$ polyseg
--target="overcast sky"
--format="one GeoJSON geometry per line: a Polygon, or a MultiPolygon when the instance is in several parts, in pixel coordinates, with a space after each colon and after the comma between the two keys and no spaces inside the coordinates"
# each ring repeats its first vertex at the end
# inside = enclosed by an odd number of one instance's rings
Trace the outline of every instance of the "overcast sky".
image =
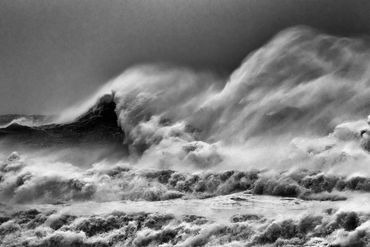
{"type": "Polygon", "coordinates": [[[166,62],[199,69],[213,70],[223,74],[228,73],[235,69],[249,52],[259,47],[281,29],[294,25],[302,24],[309,25],[330,33],[342,35],[354,35],[370,33],[370,0],[150,0],[133,0],[129,1],[119,0],[1,0],[0,5],[0,113],[42,113],[60,109],[91,93],[101,84],[120,73],[126,68],[135,64],[153,62],[166,62]]]}

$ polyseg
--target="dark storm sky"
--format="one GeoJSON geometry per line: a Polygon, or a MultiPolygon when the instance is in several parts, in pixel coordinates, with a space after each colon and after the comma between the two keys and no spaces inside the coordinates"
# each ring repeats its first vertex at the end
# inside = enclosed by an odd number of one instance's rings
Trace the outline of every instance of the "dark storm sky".
{"type": "Polygon", "coordinates": [[[356,35],[370,32],[370,0],[151,0],[130,0],[1,0],[0,5],[0,113],[38,113],[56,111],[88,95],[101,84],[133,64],[153,62],[165,62],[188,66],[197,69],[215,70],[221,73],[227,73],[235,69],[249,52],[259,47],[281,29],[298,24],[306,24],[334,34],[349,35],[356,35]]]}

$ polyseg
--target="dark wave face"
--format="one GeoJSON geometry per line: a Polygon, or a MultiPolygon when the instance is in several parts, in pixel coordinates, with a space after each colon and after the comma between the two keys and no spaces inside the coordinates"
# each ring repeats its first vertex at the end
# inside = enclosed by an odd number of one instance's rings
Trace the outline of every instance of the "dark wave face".
{"type": "Polygon", "coordinates": [[[210,73],[168,66],[147,65],[131,68],[99,89],[95,94],[76,105],[52,117],[7,115],[0,118],[0,201],[5,203],[0,206],[0,245],[9,246],[356,246],[366,247],[370,241],[369,199],[370,185],[370,128],[366,118],[370,111],[370,46],[367,40],[331,36],[306,27],[295,27],[279,33],[268,43],[248,56],[226,81],[210,73]]]}
{"type": "Polygon", "coordinates": [[[75,143],[90,143],[95,142],[122,143],[124,138],[123,131],[117,126],[117,117],[115,113],[115,103],[111,100],[106,100],[106,98],[102,98],[99,102],[86,112],[71,123],[65,124],[50,124],[31,126],[24,125],[20,123],[12,123],[0,129],[0,138],[7,138],[13,141],[21,142],[22,144],[43,146],[47,146],[56,144],[75,143]]]}
{"type": "Polygon", "coordinates": [[[124,134],[122,130],[118,125],[115,111],[116,105],[109,94],[100,98],[97,103],[73,121],[69,123],[47,123],[52,121],[52,117],[37,116],[37,117],[17,117],[6,124],[0,129],[0,145],[5,152],[11,152],[15,150],[22,152],[30,152],[36,155],[53,155],[62,161],[72,162],[79,166],[86,166],[103,159],[110,159],[117,160],[127,155],[127,145],[124,144],[124,134]]]}

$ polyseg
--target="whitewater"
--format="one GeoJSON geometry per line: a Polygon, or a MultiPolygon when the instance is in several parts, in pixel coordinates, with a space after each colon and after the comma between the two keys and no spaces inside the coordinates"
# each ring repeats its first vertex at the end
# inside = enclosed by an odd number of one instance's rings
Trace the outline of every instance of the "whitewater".
{"type": "Polygon", "coordinates": [[[171,65],[141,65],[130,68],[98,89],[94,94],[63,111],[48,116],[34,115],[27,116],[13,115],[0,116],[0,246],[370,246],[370,127],[367,118],[370,113],[370,44],[366,37],[354,38],[332,36],[307,27],[298,26],[284,30],[263,46],[247,56],[240,66],[226,79],[214,73],[198,71],[171,65]]]}

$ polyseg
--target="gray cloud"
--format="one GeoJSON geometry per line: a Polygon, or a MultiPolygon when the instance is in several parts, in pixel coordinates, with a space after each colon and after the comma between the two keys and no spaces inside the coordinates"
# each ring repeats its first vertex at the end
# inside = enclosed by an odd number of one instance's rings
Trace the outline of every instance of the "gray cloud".
{"type": "Polygon", "coordinates": [[[203,69],[215,69],[219,71],[232,71],[249,52],[257,48],[279,30],[292,25],[305,24],[333,33],[346,35],[368,33],[370,29],[367,14],[370,6],[367,0],[350,1],[346,0],[308,1],[283,0],[277,1],[270,0],[252,1],[233,0],[227,2],[218,0],[192,1],[121,1],[115,0],[108,3],[96,0],[89,1],[51,0],[21,1],[16,0],[0,2],[0,113],[38,113],[58,111],[81,97],[90,93],[99,85],[131,65],[144,62],[168,62],[203,69]]]}

